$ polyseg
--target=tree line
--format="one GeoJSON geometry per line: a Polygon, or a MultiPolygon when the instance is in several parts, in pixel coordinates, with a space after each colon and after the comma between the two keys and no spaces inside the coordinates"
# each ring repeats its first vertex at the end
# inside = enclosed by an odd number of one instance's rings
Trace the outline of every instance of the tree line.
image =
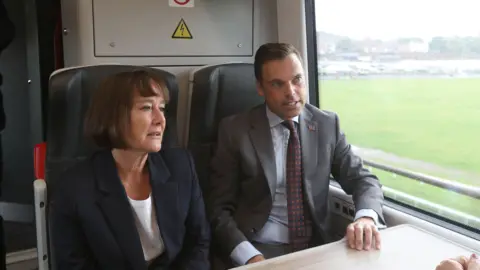
{"type": "MultiPolygon", "coordinates": [[[[457,55],[480,54],[480,37],[444,37],[438,36],[432,38],[428,43],[428,53],[440,54],[457,55]]],[[[420,44],[425,42],[419,38],[402,38],[394,41],[386,42],[379,40],[355,40],[344,37],[336,42],[335,47],[335,51],[340,53],[365,52],[365,49],[374,47],[388,49],[392,52],[400,52],[403,44],[414,43],[420,44]]]]}

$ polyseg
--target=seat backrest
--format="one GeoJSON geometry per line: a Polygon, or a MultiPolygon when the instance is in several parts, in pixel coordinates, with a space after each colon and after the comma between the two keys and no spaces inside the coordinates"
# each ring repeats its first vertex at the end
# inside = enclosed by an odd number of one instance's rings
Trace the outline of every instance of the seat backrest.
{"type": "Polygon", "coordinates": [[[192,85],[188,142],[188,147],[194,158],[196,165],[198,177],[204,193],[209,193],[207,192],[210,162],[215,146],[217,140],[218,124],[222,118],[249,110],[249,109],[264,102],[263,97],[259,96],[256,90],[256,82],[253,64],[245,63],[230,63],[203,67],[197,70],[191,75],[192,81],[192,85]]]}
{"type": "Polygon", "coordinates": [[[96,90],[102,81],[107,77],[116,73],[133,70],[146,69],[165,79],[170,95],[170,101],[166,108],[165,115],[167,123],[162,147],[173,147],[177,145],[177,132],[176,121],[178,94],[178,87],[175,76],[168,72],[159,69],[127,65],[96,65],[58,70],[51,75],[49,85],[49,99],[46,138],[47,136],[47,146],[45,168],[45,176],[50,192],[56,178],[65,169],[77,161],[87,157],[99,148],[85,138],[83,128],[85,114],[90,102],[91,93],[96,90]]]}

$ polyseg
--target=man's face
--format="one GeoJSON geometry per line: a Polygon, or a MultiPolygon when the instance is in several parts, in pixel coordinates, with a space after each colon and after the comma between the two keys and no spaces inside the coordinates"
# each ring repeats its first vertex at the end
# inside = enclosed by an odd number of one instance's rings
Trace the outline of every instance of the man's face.
{"type": "Polygon", "coordinates": [[[296,54],[291,54],[281,60],[274,60],[264,63],[262,70],[262,78],[260,82],[257,82],[257,90],[259,94],[264,97],[270,110],[284,120],[291,119],[294,117],[299,115],[305,104],[306,100],[306,93],[304,75],[304,71],[300,60],[296,54]]]}

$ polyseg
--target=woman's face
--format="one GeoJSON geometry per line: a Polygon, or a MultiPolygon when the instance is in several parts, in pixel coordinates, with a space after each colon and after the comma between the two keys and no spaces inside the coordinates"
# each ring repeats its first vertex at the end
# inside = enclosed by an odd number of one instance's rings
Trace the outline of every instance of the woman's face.
{"type": "Polygon", "coordinates": [[[132,150],[143,152],[158,152],[161,148],[163,136],[166,124],[166,120],[164,115],[165,103],[161,90],[157,88],[158,95],[149,97],[141,97],[136,90],[133,99],[133,105],[130,114],[130,123],[129,128],[127,128],[126,140],[129,147],[132,150]]]}

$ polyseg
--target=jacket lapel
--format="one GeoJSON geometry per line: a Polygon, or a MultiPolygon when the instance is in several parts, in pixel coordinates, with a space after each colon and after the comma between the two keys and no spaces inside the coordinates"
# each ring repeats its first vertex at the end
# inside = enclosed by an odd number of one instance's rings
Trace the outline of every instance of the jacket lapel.
{"type": "Polygon", "coordinates": [[[175,238],[181,225],[179,222],[180,221],[178,200],[180,199],[178,195],[178,183],[170,178],[170,173],[164,161],[159,153],[149,155],[148,163],[149,167],[151,185],[157,220],[161,236],[165,246],[165,251],[170,262],[173,258],[168,252],[172,246],[172,242],[171,238],[175,238]]]}
{"type": "Polygon", "coordinates": [[[265,107],[267,105],[261,105],[252,110],[250,114],[250,120],[251,128],[249,132],[250,137],[265,174],[269,186],[272,199],[273,199],[275,194],[276,188],[276,171],[275,156],[270,128],[266,114],[265,107]]]}
{"type": "Polygon", "coordinates": [[[101,193],[97,201],[99,206],[103,213],[116,239],[121,250],[134,269],[148,269],[145,262],[142,248],[131,207],[128,201],[126,193],[118,175],[115,163],[110,151],[103,151],[94,160],[94,171],[100,192],[101,193]]]}
{"type": "MultiPolygon", "coordinates": [[[[309,202],[312,203],[314,195],[313,197],[312,191],[319,190],[319,189],[313,185],[319,184],[318,181],[314,181],[317,174],[318,168],[317,164],[318,154],[318,147],[319,149],[318,140],[318,127],[317,123],[313,121],[311,112],[304,108],[301,113],[299,117],[300,134],[302,154],[302,163],[304,175],[303,179],[306,193],[309,198],[309,202]]],[[[311,206],[313,210],[313,205],[311,205],[311,206]]]]}

